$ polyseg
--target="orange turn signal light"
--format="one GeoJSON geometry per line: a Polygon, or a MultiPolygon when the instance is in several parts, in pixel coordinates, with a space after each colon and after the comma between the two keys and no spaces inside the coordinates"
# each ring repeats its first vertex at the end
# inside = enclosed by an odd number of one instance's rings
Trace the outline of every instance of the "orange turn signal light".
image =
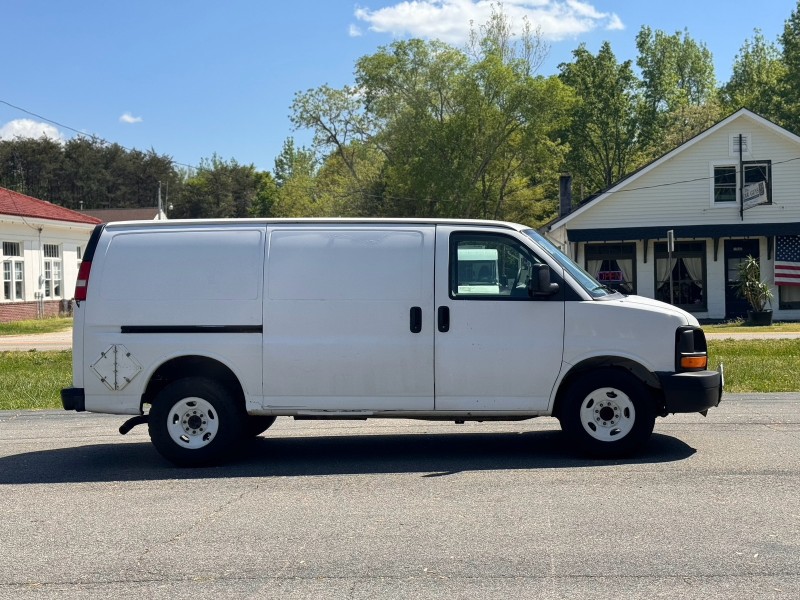
{"type": "Polygon", "coordinates": [[[702,356],[685,356],[681,357],[680,363],[682,368],[687,369],[706,369],[708,362],[708,357],[704,355],[702,356]]]}

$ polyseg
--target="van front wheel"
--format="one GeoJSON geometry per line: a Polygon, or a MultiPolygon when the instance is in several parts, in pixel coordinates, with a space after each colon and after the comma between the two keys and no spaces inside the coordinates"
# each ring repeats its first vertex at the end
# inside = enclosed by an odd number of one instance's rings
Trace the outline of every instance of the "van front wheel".
{"type": "Polygon", "coordinates": [[[245,437],[254,437],[258,436],[274,424],[276,417],[274,416],[248,415],[246,420],[245,429],[245,437]]]}
{"type": "Polygon", "coordinates": [[[570,443],[584,454],[601,457],[606,457],[627,455],[641,447],[649,438],[653,431],[655,419],[654,403],[644,384],[633,375],[619,369],[601,369],[583,375],[572,384],[567,391],[560,414],[562,428],[570,443]]]}
{"type": "Polygon", "coordinates": [[[217,462],[227,457],[242,439],[245,425],[245,414],[243,408],[239,407],[227,389],[216,382],[205,378],[187,378],[173,382],[162,389],[154,399],[150,410],[148,423],[151,440],[160,454],[178,466],[197,466],[217,462]]]}

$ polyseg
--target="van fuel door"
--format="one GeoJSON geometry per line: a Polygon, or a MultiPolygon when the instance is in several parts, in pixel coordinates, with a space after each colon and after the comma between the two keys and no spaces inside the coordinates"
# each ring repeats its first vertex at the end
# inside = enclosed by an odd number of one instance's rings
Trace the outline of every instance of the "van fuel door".
{"type": "Polygon", "coordinates": [[[112,391],[119,391],[125,388],[142,369],[141,365],[131,354],[124,345],[115,344],[103,351],[100,356],[90,367],[100,380],[112,391]]]}

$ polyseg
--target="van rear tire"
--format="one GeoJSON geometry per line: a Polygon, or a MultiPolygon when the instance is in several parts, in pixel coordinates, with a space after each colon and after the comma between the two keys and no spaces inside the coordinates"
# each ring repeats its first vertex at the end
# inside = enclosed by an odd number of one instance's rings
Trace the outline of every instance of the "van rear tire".
{"type": "Polygon", "coordinates": [[[210,379],[190,377],[178,380],[164,387],[154,398],[149,414],[148,425],[151,441],[162,456],[178,466],[201,466],[219,462],[228,457],[241,441],[245,433],[245,412],[227,388],[210,379]]]}
{"type": "Polygon", "coordinates": [[[559,417],[563,431],[566,435],[569,444],[583,454],[600,458],[616,457],[629,455],[642,447],[652,434],[655,421],[655,405],[652,397],[643,383],[633,375],[621,369],[605,368],[584,374],[571,384],[566,393],[559,417]]]}

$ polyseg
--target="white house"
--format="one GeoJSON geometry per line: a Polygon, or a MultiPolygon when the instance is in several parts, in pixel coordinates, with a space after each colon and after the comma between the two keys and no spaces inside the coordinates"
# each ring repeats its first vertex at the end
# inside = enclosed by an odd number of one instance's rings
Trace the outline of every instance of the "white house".
{"type": "Polygon", "coordinates": [[[730,285],[738,279],[738,265],[748,254],[760,259],[762,278],[771,284],[775,297],[772,303],[775,320],[800,320],[800,279],[779,277],[776,287],[775,268],[800,271],[800,138],[746,109],[742,109],[606,190],[571,209],[564,201],[560,216],[544,228],[544,234],[602,282],[619,290],[671,302],[693,313],[700,319],[730,319],[746,315],[747,306],[730,285]],[[667,244],[668,231],[673,230],[675,245],[671,264],[667,244]]]}
{"type": "Polygon", "coordinates": [[[3,286],[0,296],[0,322],[6,322],[61,314],[69,310],[69,302],[74,292],[79,263],[94,226],[100,223],[99,219],[86,215],[0,187],[0,233],[3,286]]]}

